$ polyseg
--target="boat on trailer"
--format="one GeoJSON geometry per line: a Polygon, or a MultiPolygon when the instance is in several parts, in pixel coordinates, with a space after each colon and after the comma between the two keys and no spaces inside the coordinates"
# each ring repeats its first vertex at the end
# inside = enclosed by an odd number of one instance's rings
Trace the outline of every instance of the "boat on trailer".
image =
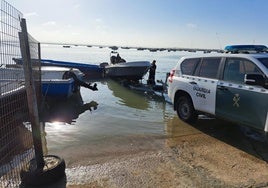
{"type": "Polygon", "coordinates": [[[136,81],[142,79],[143,77],[148,71],[151,65],[149,61],[129,61],[131,62],[126,61],[120,57],[118,52],[114,51],[113,50],[110,54],[110,64],[107,63],[102,65],[105,67],[105,75],[108,77],[116,79],[123,79],[136,81]],[[116,57],[115,55],[116,53],[116,57]]]}
{"type": "Polygon", "coordinates": [[[120,84],[134,91],[140,92],[149,96],[151,97],[149,98],[157,98],[165,101],[166,102],[171,104],[170,98],[168,97],[167,93],[168,87],[167,80],[169,76],[170,73],[166,73],[166,76],[165,81],[161,80],[157,80],[157,84],[152,84],[154,85],[147,84],[140,82],[135,82],[124,80],[120,82],[120,84]]]}

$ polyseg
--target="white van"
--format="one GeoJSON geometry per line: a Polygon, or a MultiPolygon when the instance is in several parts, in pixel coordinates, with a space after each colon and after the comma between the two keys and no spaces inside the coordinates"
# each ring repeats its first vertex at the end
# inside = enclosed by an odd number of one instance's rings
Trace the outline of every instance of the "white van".
{"type": "Polygon", "coordinates": [[[191,123],[197,120],[198,114],[206,114],[210,115],[237,123],[246,125],[250,127],[268,132],[268,115],[267,111],[268,107],[268,53],[249,53],[243,49],[243,53],[237,54],[238,50],[228,51],[232,53],[214,54],[208,54],[192,56],[182,57],[179,61],[174,69],[170,73],[168,80],[168,94],[179,117],[183,121],[191,123]]]}

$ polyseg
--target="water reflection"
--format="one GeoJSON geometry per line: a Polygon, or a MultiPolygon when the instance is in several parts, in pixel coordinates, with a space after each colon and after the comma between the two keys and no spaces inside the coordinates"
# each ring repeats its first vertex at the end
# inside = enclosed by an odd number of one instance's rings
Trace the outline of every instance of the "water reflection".
{"type": "Polygon", "coordinates": [[[228,142],[232,142],[239,137],[243,136],[242,135],[241,131],[239,130],[239,126],[236,125],[222,120],[211,118],[209,118],[205,116],[199,115],[198,120],[195,124],[190,124],[186,123],[178,118],[179,117],[175,116],[167,121],[165,128],[167,136],[169,137],[168,142],[168,146],[172,147],[172,146],[177,144],[186,137],[189,136],[199,134],[204,134],[209,135],[223,141],[228,142]]]}
{"type": "Polygon", "coordinates": [[[119,83],[113,80],[108,80],[107,82],[108,88],[112,91],[114,96],[120,98],[119,102],[129,107],[142,110],[147,110],[149,107],[149,100],[143,96],[138,94],[138,93],[123,86],[119,83]]]}
{"type": "Polygon", "coordinates": [[[94,101],[89,102],[84,104],[82,97],[80,92],[78,92],[72,96],[67,100],[62,101],[48,100],[46,102],[45,108],[43,109],[41,114],[41,118],[43,122],[52,122],[55,127],[61,123],[66,123],[70,124],[75,123],[80,114],[84,113],[86,111],[91,110],[89,111],[95,110],[97,109],[98,103],[94,101]]]}
{"type": "MultiPolygon", "coordinates": [[[[235,124],[221,120],[199,116],[197,123],[190,125],[182,121],[176,116],[175,116],[167,121],[165,127],[165,131],[167,136],[166,145],[172,148],[178,146],[182,144],[187,140],[194,140],[195,138],[200,139],[204,138],[204,135],[207,135],[218,140],[241,150],[251,155],[261,159],[268,162],[267,148],[268,142],[266,136],[252,129],[250,129],[244,126],[235,124]],[[200,133],[200,138],[195,136],[200,133]]],[[[202,142],[202,140],[199,141],[202,142]]]]}
{"type": "Polygon", "coordinates": [[[168,138],[166,142],[167,146],[172,147],[176,146],[182,139],[183,141],[183,137],[190,135],[199,134],[200,132],[199,130],[188,124],[182,121],[176,116],[174,116],[166,122],[165,131],[168,138]]]}

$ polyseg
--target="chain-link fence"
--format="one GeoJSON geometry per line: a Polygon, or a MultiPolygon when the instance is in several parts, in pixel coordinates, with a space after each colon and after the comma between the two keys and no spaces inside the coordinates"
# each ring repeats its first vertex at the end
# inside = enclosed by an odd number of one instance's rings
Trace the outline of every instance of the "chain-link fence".
{"type": "MultiPolygon", "coordinates": [[[[20,170],[35,156],[33,144],[32,132],[29,115],[25,83],[25,78],[22,66],[18,64],[16,60],[21,59],[21,53],[19,35],[18,33],[21,32],[20,22],[23,14],[5,1],[1,0],[1,5],[0,9],[1,13],[0,22],[0,187],[17,187],[20,183],[20,170]]],[[[38,42],[29,36],[29,41],[31,56],[34,59],[40,59],[39,46],[38,42]]],[[[40,98],[40,64],[35,64],[38,68],[33,68],[34,72],[34,78],[38,95],[40,98]]]]}

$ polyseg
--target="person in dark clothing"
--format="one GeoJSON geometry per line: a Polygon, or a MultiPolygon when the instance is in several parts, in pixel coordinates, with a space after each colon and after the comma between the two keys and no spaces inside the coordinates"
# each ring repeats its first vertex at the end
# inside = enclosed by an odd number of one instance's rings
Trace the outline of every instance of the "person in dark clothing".
{"type": "Polygon", "coordinates": [[[119,56],[119,52],[116,57],[116,63],[120,63],[121,59],[120,54],[119,56]]]}
{"type": "Polygon", "coordinates": [[[147,84],[151,85],[155,85],[155,78],[156,66],[157,68],[156,64],[156,60],[153,60],[152,64],[151,62],[151,66],[149,72],[149,76],[147,82],[147,84]]]}
{"type": "Polygon", "coordinates": [[[94,91],[95,91],[99,90],[97,88],[97,84],[95,83],[92,87],[91,84],[89,84],[79,79],[76,75],[71,69],[70,71],[66,71],[63,75],[63,79],[66,79],[73,78],[75,82],[76,87],[77,86],[82,86],[86,88],[90,89],[94,91]]]}

